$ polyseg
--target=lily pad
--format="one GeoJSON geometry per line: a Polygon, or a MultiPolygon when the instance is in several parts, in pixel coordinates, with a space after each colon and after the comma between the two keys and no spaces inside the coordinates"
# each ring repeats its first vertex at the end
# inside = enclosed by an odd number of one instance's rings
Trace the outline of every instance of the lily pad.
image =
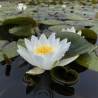
{"type": "Polygon", "coordinates": [[[97,35],[93,30],[87,29],[83,29],[82,32],[82,36],[86,36],[84,37],[90,42],[95,44],[95,43],[97,39],[97,35]]]}
{"type": "Polygon", "coordinates": [[[82,16],[74,14],[67,14],[67,18],[73,20],[88,20],[90,18],[85,18],[82,16]]]}
{"type": "Polygon", "coordinates": [[[85,67],[95,71],[98,71],[98,57],[94,54],[96,53],[92,52],[88,54],[84,54],[80,55],[80,56],[76,61],[77,63],[85,67]]]}
{"type": "Polygon", "coordinates": [[[10,33],[16,36],[22,36],[27,37],[35,33],[33,28],[32,25],[26,25],[22,26],[17,26],[10,29],[9,28],[9,33],[10,33]]]}
{"type": "Polygon", "coordinates": [[[17,45],[15,41],[12,42],[4,46],[0,52],[0,61],[1,63],[4,59],[3,55],[5,54],[8,58],[12,58],[18,56],[19,55],[17,51],[18,47],[17,49],[17,45]]]}
{"type": "Polygon", "coordinates": [[[17,24],[19,25],[20,24],[32,24],[34,27],[36,24],[36,22],[33,18],[29,17],[15,17],[17,18],[8,19],[4,21],[3,20],[3,25],[14,24],[18,25],[17,24]]]}
{"type": "Polygon", "coordinates": [[[91,30],[95,31],[97,35],[98,33],[98,25],[97,27],[96,25],[92,27],[91,30]]]}
{"type": "Polygon", "coordinates": [[[66,29],[70,26],[64,25],[58,25],[54,26],[50,26],[48,29],[52,31],[57,33],[62,31],[62,29],[66,29]]]}
{"type": "Polygon", "coordinates": [[[94,45],[90,43],[79,35],[75,33],[69,32],[59,32],[61,33],[57,33],[56,36],[56,37],[61,39],[62,40],[66,38],[68,38],[68,41],[71,42],[71,45],[69,49],[64,57],[65,58],[73,57],[74,56],[79,55],[92,50],[96,48],[95,47],[94,45]]]}
{"type": "Polygon", "coordinates": [[[43,24],[46,25],[54,25],[63,24],[63,22],[59,20],[45,20],[40,22],[43,24]]]}
{"type": "Polygon", "coordinates": [[[67,71],[66,70],[64,67],[58,66],[56,67],[54,67],[50,72],[54,81],[59,83],[64,84],[70,86],[68,85],[72,85],[76,83],[78,79],[78,73],[74,70],[71,69],[67,71]]]}
{"type": "Polygon", "coordinates": [[[4,48],[4,44],[5,45],[9,42],[6,40],[0,40],[0,49],[1,51],[3,46],[4,48]]]}

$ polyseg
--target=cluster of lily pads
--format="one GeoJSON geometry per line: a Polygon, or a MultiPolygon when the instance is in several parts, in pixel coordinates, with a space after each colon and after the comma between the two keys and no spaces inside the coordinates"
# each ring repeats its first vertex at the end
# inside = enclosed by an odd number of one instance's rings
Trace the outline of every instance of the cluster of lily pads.
{"type": "MultiPolygon", "coordinates": [[[[24,11],[26,7],[24,8],[23,9],[24,4],[19,4],[17,8],[20,9],[20,6],[22,12],[14,13],[10,12],[5,14],[12,15],[12,13],[15,17],[14,18],[4,19],[0,24],[0,30],[6,34],[4,35],[9,34],[11,37],[19,39],[16,41],[10,42],[10,43],[6,40],[1,40],[0,43],[0,62],[4,61],[5,59],[8,63],[12,64],[11,58],[17,57],[20,54],[27,62],[31,64],[34,68],[26,72],[26,74],[33,75],[37,75],[41,74],[46,71],[44,70],[49,70],[53,80],[60,83],[68,85],[71,85],[77,82],[78,78],[78,74],[75,70],[71,69],[67,69],[66,66],[73,62],[79,63],[78,64],[96,71],[98,71],[98,67],[97,66],[98,62],[97,51],[97,46],[95,46],[95,44],[97,40],[97,34],[96,30],[94,31],[91,29],[96,27],[98,23],[96,22],[97,18],[98,17],[95,17],[91,20],[88,19],[91,18],[78,16],[78,18],[76,14],[68,13],[66,13],[66,6],[63,5],[63,10],[58,7],[58,5],[56,6],[45,7],[42,4],[41,9],[38,5],[37,10],[32,10],[27,7],[27,9],[30,9],[26,12],[24,11]],[[92,21],[91,24],[81,25],[78,24],[73,27],[69,25],[68,25],[71,21],[73,25],[76,22],[81,21],[81,23],[86,23],[82,20],[85,20],[87,24],[89,22],[87,21],[92,21]],[[41,29],[38,28],[42,28],[43,27],[47,30],[49,31],[45,32],[42,32],[45,34],[41,34],[41,29]],[[71,20],[67,21],[65,19],[67,14],[68,19],[74,18],[73,19],[74,21],[71,20]],[[55,11],[55,7],[57,7],[61,10],[55,11]],[[30,17],[24,16],[28,14],[29,11],[30,17]],[[36,19],[32,17],[34,14],[35,18],[37,16],[39,17],[36,19]],[[92,28],[90,29],[85,28],[88,26],[92,28]],[[48,8],[50,10],[46,11],[48,8]],[[55,12],[53,13],[53,8],[55,12]],[[68,16],[72,15],[69,18],[68,16]],[[17,15],[21,14],[20,15],[20,16],[17,15]],[[54,32],[56,33],[51,33],[54,32]],[[26,38],[25,40],[23,39],[26,38]]],[[[78,13],[78,11],[75,12],[78,13]]]]}

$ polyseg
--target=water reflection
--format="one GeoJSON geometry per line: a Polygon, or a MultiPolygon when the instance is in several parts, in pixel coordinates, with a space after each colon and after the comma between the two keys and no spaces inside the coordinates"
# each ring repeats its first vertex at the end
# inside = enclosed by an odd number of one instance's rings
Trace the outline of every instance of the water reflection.
{"type": "Polygon", "coordinates": [[[42,97],[47,98],[53,98],[53,92],[50,91],[50,90],[42,88],[35,90],[34,93],[34,98],[44,98],[42,97]]]}
{"type": "Polygon", "coordinates": [[[11,69],[11,65],[7,65],[6,68],[5,74],[6,76],[10,76],[11,69]]]}
{"type": "Polygon", "coordinates": [[[28,75],[25,77],[29,78],[25,81],[24,82],[28,84],[27,85],[26,90],[26,94],[34,93],[33,94],[34,97],[32,98],[43,98],[41,97],[49,98],[53,98],[55,92],[56,92],[61,95],[66,96],[73,96],[75,91],[73,87],[70,87],[58,84],[52,81],[49,71],[46,71],[45,73],[39,76],[33,76],[33,77],[28,75]],[[32,83],[27,83],[27,82],[32,79],[33,80],[32,83]]]}
{"type": "Polygon", "coordinates": [[[73,87],[70,87],[62,85],[52,82],[50,86],[53,91],[54,93],[54,91],[62,95],[67,96],[73,96],[75,92],[75,91],[73,87]]]}

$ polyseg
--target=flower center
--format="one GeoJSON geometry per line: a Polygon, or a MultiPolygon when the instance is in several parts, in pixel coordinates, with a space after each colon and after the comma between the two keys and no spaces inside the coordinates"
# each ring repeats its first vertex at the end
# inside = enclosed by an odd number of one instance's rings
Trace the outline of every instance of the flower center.
{"type": "Polygon", "coordinates": [[[45,45],[35,48],[35,52],[38,54],[42,53],[42,54],[46,55],[48,53],[53,51],[53,47],[45,45]]]}

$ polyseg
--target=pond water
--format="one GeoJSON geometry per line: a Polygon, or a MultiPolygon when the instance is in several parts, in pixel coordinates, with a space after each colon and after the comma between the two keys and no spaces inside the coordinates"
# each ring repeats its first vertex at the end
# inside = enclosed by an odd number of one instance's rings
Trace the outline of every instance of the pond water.
{"type": "Polygon", "coordinates": [[[27,98],[60,98],[97,98],[98,96],[98,72],[95,72],[91,70],[87,69],[84,71],[79,73],[79,79],[77,83],[73,85],[68,87],[69,86],[63,86],[59,84],[54,83],[51,78],[49,72],[45,72],[45,73],[41,75],[36,77],[36,78],[37,79],[33,78],[36,83],[31,84],[27,84],[23,81],[24,75],[24,74],[31,66],[29,64],[25,64],[27,65],[23,67],[19,67],[22,61],[23,62],[25,61],[22,58],[18,57],[14,60],[14,61],[12,65],[9,65],[1,63],[0,66],[0,98],[22,98],[20,97],[27,98]]]}
{"type": "MultiPolygon", "coordinates": [[[[26,83],[25,80],[26,74],[24,73],[33,67],[29,64],[22,58],[18,56],[18,57],[12,59],[13,61],[14,62],[10,65],[8,64],[4,61],[0,63],[0,98],[98,98],[98,72],[88,69],[80,65],[74,64],[70,65],[70,68],[75,69],[79,74],[79,79],[77,83],[71,86],[66,86],[59,84],[55,83],[52,79],[49,71],[47,71],[41,75],[29,77],[32,79],[32,83],[30,84],[26,83]]],[[[50,19],[54,19],[54,20],[59,18],[60,22],[58,23],[59,25],[62,21],[64,25],[68,26],[72,26],[74,22],[77,25],[80,20],[82,25],[85,20],[81,20],[85,18],[79,16],[80,19],[78,21],[74,16],[72,20],[70,19],[69,14],[71,15],[71,12],[68,12],[65,16],[65,14],[60,12],[57,16],[56,18],[54,15],[55,13],[48,13],[46,16],[46,10],[48,10],[48,8],[45,9],[41,11],[40,11],[34,16],[35,17],[31,16],[36,19],[36,15],[37,15],[37,22],[40,24],[39,29],[40,27],[40,32],[43,33],[49,34],[50,30],[47,28],[51,26],[51,22],[47,23],[40,21],[40,19],[45,20],[43,21],[50,19]],[[68,15],[67,18],[63,18],[67,15],[68,15]],[[51,15],[48,16],[48,14],[51,14],[51,15]]],[[[1,26],[0,28],[0,40],[9,40],[10,42],[14,40],[15,41],[16,41],[20,38],[14,37],[1,29],[1,26]]],[[[91,18],[87,15],[92,15],[90,16],[93,17],[95,16],[93,15],[97,12],[97,8],[93,10],[85,10],[85,11],[84,15],[87,11],[87,14],[86,19],[87,17],[91,18]]],[[[84,27],[92,27],[92,24],[87,24],[89,21],[87,20],[84,25],[86,26],[84,27]]],[[[53,10],[54,6],[52,6],[53,8],[50,8],[50,12],[51,11],[53,10]]],[[[77,14],[80,11],[76,10],[75,10],[77,14]]],[[[6,11],[4,15],[8,15],[6,11]]],[[[96,43],[97,47],[98,45],[98,40],[96,43]]],[[[11,12],[11,14],[17,14],[12,12],[11,12]]],[[[91,22],[91,23],[93,22],[94,23],[95,21],[96,20],[92,21],[91,22]]],[[[56,24],[54,23],[54,25],[58,25],[56,24]]],[[[54,8],[55,11],[56,12],[58,12],[55,10],[54,8]]],[[[61,11],[61,10],[62,9],[58,10],[61,11]]],[[[69,10],[68,8],[67,11],[69,10]]],[[[56,7],[58,7],[57,5],[56,7]]],[[[14,9],[13,11],[15,11],[14,9]]],[[[30,14],[32,14],[31,12],[30,14]]],[[[96,23],[97,25],[97,22],[96,23]]]]}

